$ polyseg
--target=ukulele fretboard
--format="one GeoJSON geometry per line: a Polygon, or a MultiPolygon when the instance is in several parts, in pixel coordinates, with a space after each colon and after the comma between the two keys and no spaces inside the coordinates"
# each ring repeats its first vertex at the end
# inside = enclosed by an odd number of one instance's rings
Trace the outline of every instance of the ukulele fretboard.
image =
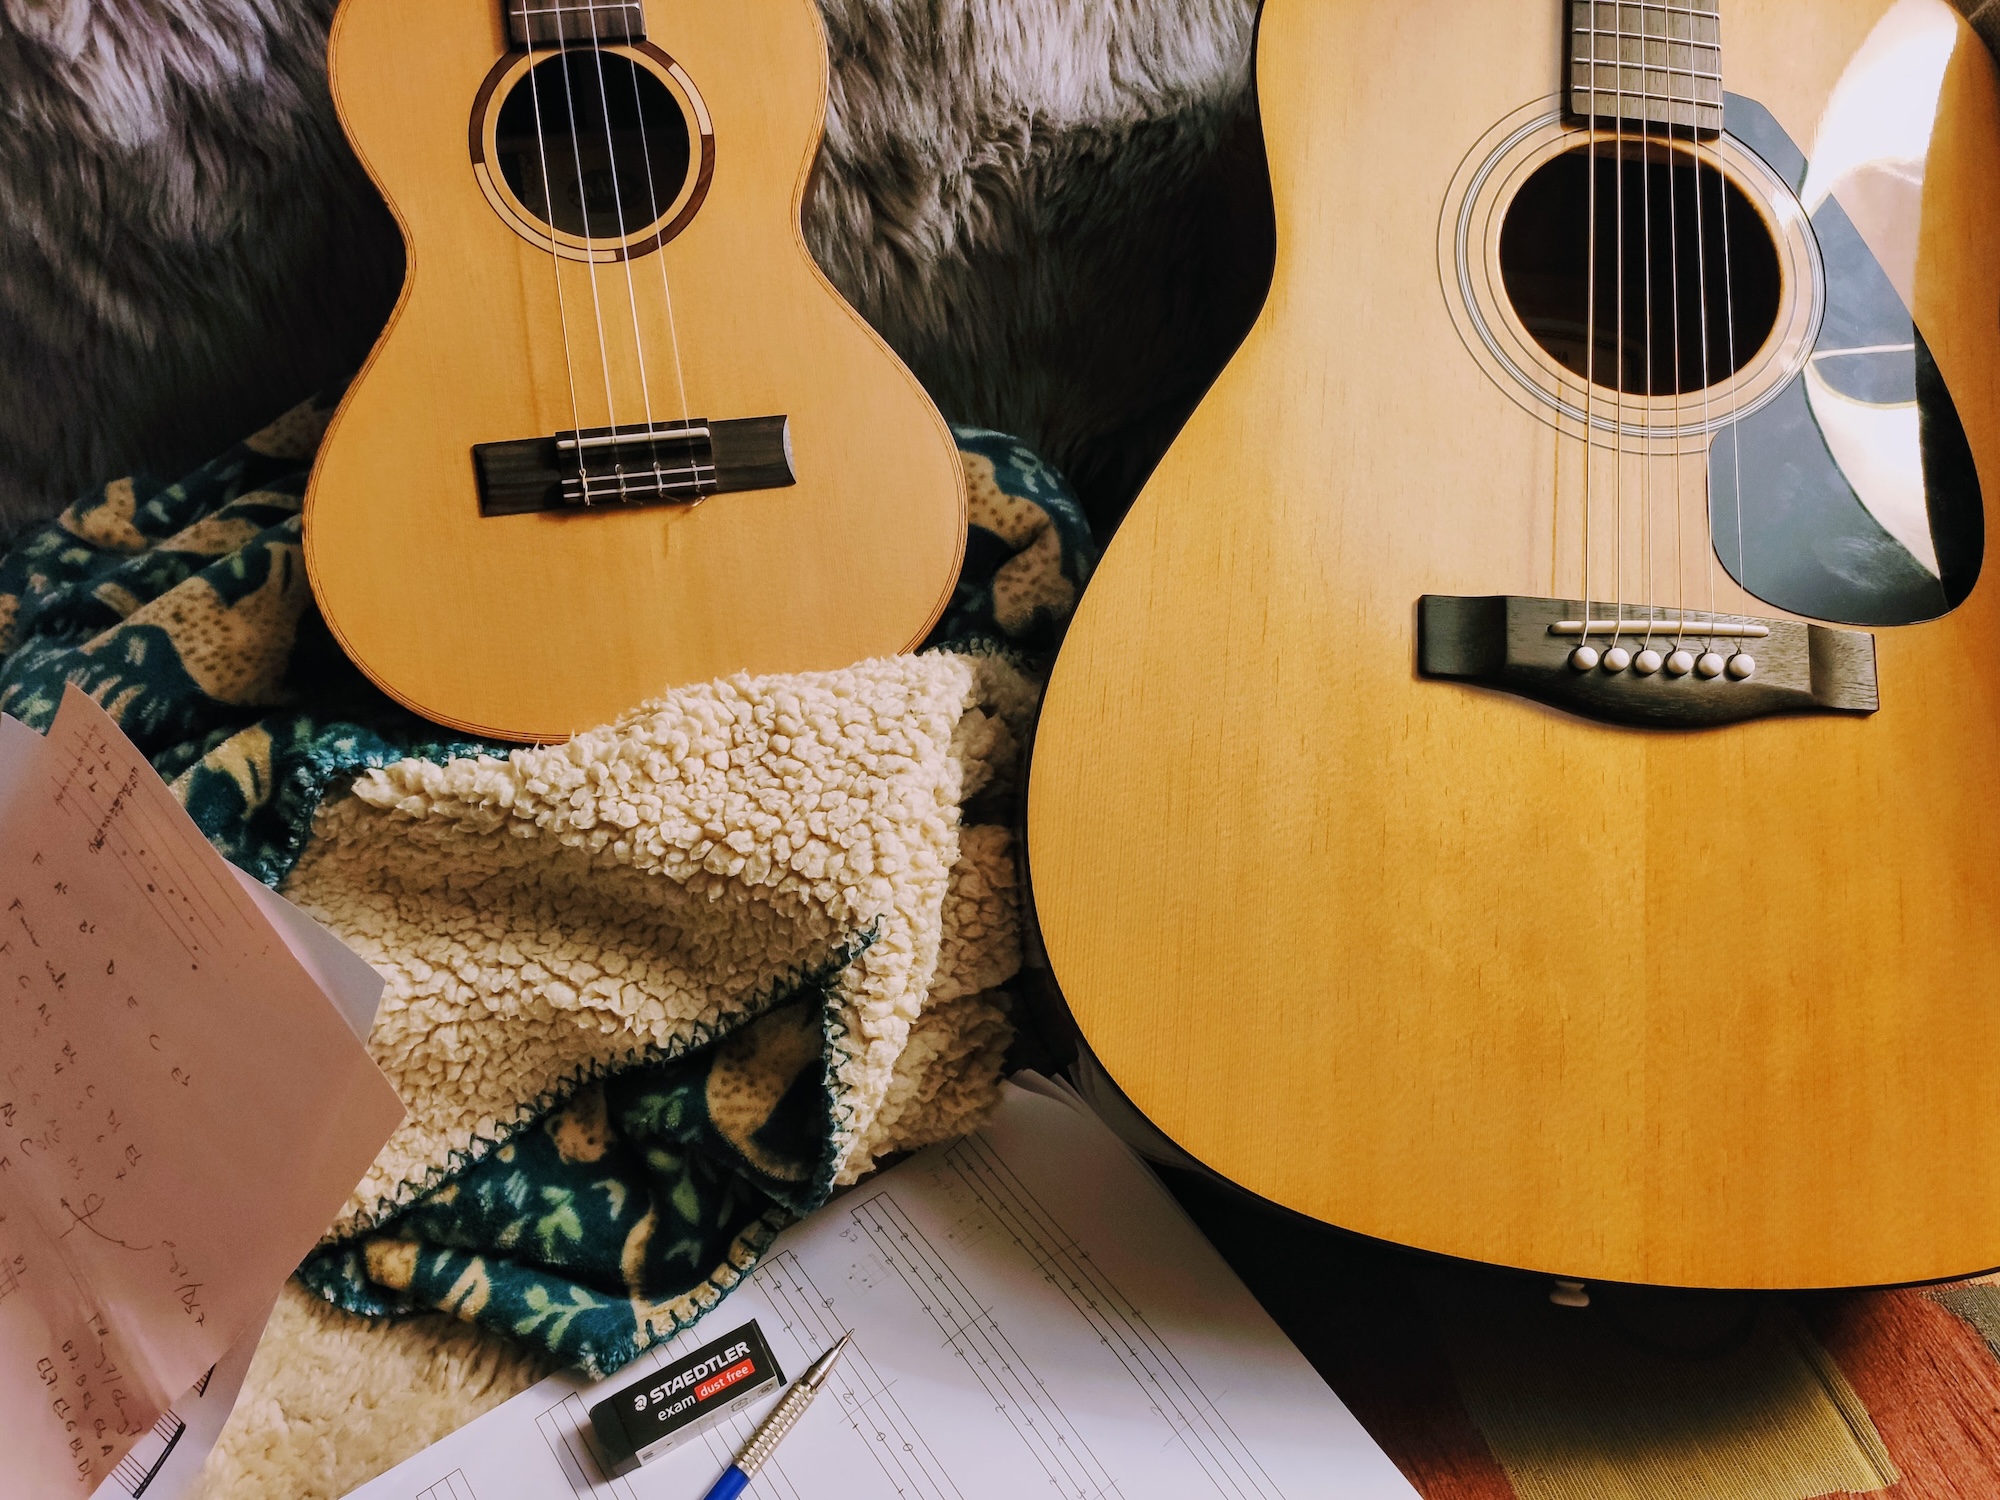
{"type": "Polygon", "coordinates": [[[524,0],[503,0],[510,41],[517,47],[536,47],[573,42],[630,43],[646,39],[646,26],[642,0],[524,0]]]}
{"type": "Polygon", "coordinates": [[[1685,4],[1652,3],[1648,0],[1571,0],[1569,105],[1575,116],[1600,122],[1689,128],[1700,134],[1720,133],[1723,125],[1719,0],[1692,0],[1685,4]]]}

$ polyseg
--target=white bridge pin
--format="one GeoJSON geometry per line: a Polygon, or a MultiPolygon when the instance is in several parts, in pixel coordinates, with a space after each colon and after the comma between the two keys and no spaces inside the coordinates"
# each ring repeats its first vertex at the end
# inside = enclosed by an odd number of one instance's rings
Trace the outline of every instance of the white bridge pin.
{"type": "Polygon", "coordinates": [[[1730,677],[1739,681],[1747,679],[1756,671],[1756,660],[1747,653],[1739,652],[1729,658],[1727,665],[1727,672],[1730,677]]]}
{"type": "Polygon", "coordinates": [[[1676,676],[1684,676],[1695,668],[1695,658],[1692,652],[1683,649],[1674,651],[1667,659],[1665,665],[1669,674],[1676,676]]]}
{"type": "Polygon", "coordinates": [[[1650,675],[1658,671],[1662,667],[1664,659],[1658,651],[1648,648],[1640,651],[1634,659],[1634,670],[1643,675],[1650,675]]]}
{"type": "Polygon", "coordinates": [[[1725,669],[1724,658],[1718,653],[1711,651],[1702,654],[1696,664],[1695,670],[1703,678],[1712,679],[1721,675],[1725,669]]]}
{"type": "Polygon", "coordinates": [[[1615,673],[1624,671],[1631,664],[1631,654],[1624,648],[1615,646],[1603,654],[1602,665],[1607,672],[1615,673]]]}
{"type": "Polygon", "coordinates": [[[1601,654],[1594,648],[1586,645],[1577,647],[1570,655],[1570,664],[1577,671],[1589,671],[1599,664],[1601,654]]]}

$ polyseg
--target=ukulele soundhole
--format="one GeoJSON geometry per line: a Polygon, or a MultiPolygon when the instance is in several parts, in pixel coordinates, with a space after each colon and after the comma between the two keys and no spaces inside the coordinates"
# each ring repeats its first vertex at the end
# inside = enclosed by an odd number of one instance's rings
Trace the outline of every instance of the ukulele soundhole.
{"type": "Polygon", "coordinates": [[[612,261],[641,256],[668,242],[686,226],[704,199],[713,170],[714,144],[710,118],[684,69],[649,42],[623,46],[576,45],[503,59],[489,78],[474,109],[474,170],[488,199],[515,230],[540,247],[571,260],[612,261]]]}

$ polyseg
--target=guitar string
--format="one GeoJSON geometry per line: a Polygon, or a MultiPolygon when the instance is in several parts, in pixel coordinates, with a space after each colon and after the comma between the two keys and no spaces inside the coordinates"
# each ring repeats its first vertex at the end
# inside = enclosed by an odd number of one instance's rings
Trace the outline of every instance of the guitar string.
{"type": "MultiPolygon", "coordinates": [[[[562,272],[562,258],[555,236],[554,213],[554,190],[549,171],[546,127],[539,91],[538,72],[541,64],[536,61],[532,37],[529,43],[528,74],[540,167],[544,210],[548,216],[549,240],[573,429],[579,432],[582,428],[574,362],[567,320],[566,297],[562,272]]],[[[557,47],[550,55],[559,59],[562,51],[557,47]]]]}
{"type": "MultiPolygon", "coordinates": [[[[1722,570],[1722,552],[1716,548],[1716,483],[1707,449],[1702,460],[1702,525],[1707,530],[1701,544],[1708,555],[1708,617],[1716,615],[1716,574],[1722,570]]],[[[1724,217],[1724,224],[1728,224],[1728,178],[1723,178],[1719,137],[1716,141],[1716,211],[1724,217]]],[[[1702,408],[1702,424],[1713,442],[1715,433],[1705,399],[1702,408]]],[[[1708,346],[1708,308],[1705,297],[1702,306],[1702,346],[1708,346]]],[[[1728,276],[1724,276],[1724,296],[1731,296],[1728,276]]],[[[1730,429],[1730,449],[1736,447],[1736,432],[1730,429]]],[[[1742,514],[1742,492],[1738,491],[1738,519],[1742,514]]],[[[1742,541],[1742,527],[1738,523],[1737,539],[1742,541]]],[[[1736,568],[1742,573],[1742,558],[1738,558],[1736,568]]],[[[1704,364],[1713,357],[1704,352],[1704,364]]],[[[1696,188],[1700,188],[1700,176],[1696,175],[1696,188]]],[[[1705,243],[1701,250],[1706,255],[1708,248],[1705,243]]]]}
{"type": "MultiPolygon", "coordinates": [[[[1724,262],[1724,302],[1726,313],[1727,358],[1729,365],[1729,415],[1738,565],[1735,574],[1738,585],[1746,589],[1745,571],[1739,429],[1741,408],[1738,398],[1738,361],[1727,180],[1722,163],[1719,136],[1717,157],[1718,192],[1724,262]]],[[[1716,25],[1720,42],[1720,16],[1718,7],[1716,25]]]]}
{"type": "MultiPolygon", "coordinates": [[[[660,467],[653,406],[651,398],[644,340],[640,322],[634,274],[627,239],[619,166],[604,63],[605,50],[598,27],[596,0],[587,0],[591,27],[591,51],[594,59],[607,153],[607,172],[610,177],[617,234],[621,242],[621,254],[644,413],[655,484],[665,482],[660,467]]],[[[620,478],[621,499],[625,494],[623,460],[616,460],[616,471],[620,478]]],[[[644,133],[643,112],[636,123],[643,140],[644,133]]],[[[615,456],[620,451],[615,445],[611,450],[615,456]]],[[[637,89],[635,64],[635,97],[637,89]]]]}
{"type": "Polygon", "coordinates": [[[1718,605],[1716,572],[1719,563],[1713,538],[1712,466],[1709,457],[1714,432],[1711,399],[1713,382],[1709,294],[1706,257],[1707,244],[1704,201],[1703,154],[1698,137],[1691,139],[1694,167],[1697,264],[1702,371],[1702,519],[1705,530],[1703,541],[1709,617],[1715,619],[1718,605]]]}
{"type": "MultiPolygon", "coordinates": [[[[1639,170],[1642,195],[1643,332],[1645,371],[1645,416],[1640,444],[1641,548],[1647,594],[1645,642],[1649,648],[1658,606],[1655,575],[1654,478],[1657,416],[1654,359],[1653,223],[1651,202],[1652,142],[1644,120],[1639,133],[1639,170]]],[[[1648,40],[1644,34],[1647,23],[1646,12],[1640,12],[1639,75],[1643,109],[1647,85],[1646,70],[1648,40]]]]}
{"type": "MultiPolygon", "coordinates": [[[[574,80],[572,74],[570,48],[562,48],[564,90],[570,128],[569,140],[576,169],[579,211],[582,217],[584,263],[587,267],[607,411],[605,424],[614,430],[618,424],[595,253],[591,243],[589,203],[582,158],[582,143],[577,120],[574,80]]],[[[586,506],[592,503],[590,478],[584,450],[578,445],[579,474],[586,506]]],[[[614,459],[613,470],[621,501],[628,498],[622,461],[614,459]]],[[[594,44],[596,0],[588,0],[594,44]]],[[[563,32],[562,20],[559,14],[557,22],[558,36],[563,32]]]]}
{"type": "Polygon", "coordinates": [[[1562,570],[1562,530],[1564,518],[1564,468],[1566,453],[1565,443],[1570,436],[1559,423],[1554,424],[1551,454],[1553,470],[1549,494],[1550,504],[1547,560],[1549,564],[1547,597],[1560,599],[1562,570]]]}
{"type": "Polygon", "coordinates": [[[1587,185],[1586,253],[1585,448],[1584,461],[1582,638],[1579,649],[1588,645],[1592,612],[1591,589],[1591,523],[1596,444],[1595,412],[1597,228],[1597,138],[1596,123],[1598,104],[1599,0],[1588,0],[1590,17],[1589,90],[1586,118],[1588,137],[1585,162],[1587,185]]]}
{"type": "MultiPolygon", "coordinates": [[[[1710,629],[1708,648],[1714,650],[1714,626],[1719,621],[1718,572],[1722,564],[1714,540],[1712,461],[1711,457],[1713,426],[1711,395],[1714,384],[1712,366],[1713,357],[1706,259],[1707,245],[1701,146],[1690,130],[1695,157],[1695,182],[1696,234],[1699,263],[1703,373],[1702,521],[1705,533],[1702,540],[1710,629]]],[[[1718,207],[1726,237],[1727,209],[1727,183],[1722,161],[1722,147],[1725,131],[1719,128],[1714,146],[1718,207]]],[[[1720,5],[1712,12],[1698,12],[1690,21],[1691,32],[1697,29],[1702,15],[1712,15],[1717,30],[1716,51],[1719,72],[1720,42],[1720,5]]],[[[1733,333],[1728,357],[1731,363],[1731,392],[1734,396],[1733,333]]],[[[1724,300],[1733,299],[1733,292],[1725,275],[1724,300]]]]}
{"type": "Polygon", "coordinates": [[[1616,49],[1614,139],[1615,252],[1614,264],[1616,359],[1614,370],[1614,581],[1615,603],[1612,644],[1616,649],[1624,626],[1623,577],[1624,532],[1623,523],[1625,423],[1624,406],[1627,355],[1625,309],[1626,260],[1624,183],[1626,98],[1624,56],[1626,6],[1622,1],[1615,6],[1614,44],[1616,49]]]}
{"type": "MultiPolygon", "coordinates": [[[[1681,254],[1678,214],[1679,155],[1677,127],[1670,83],[1667,130],[1666,187],[1669,220],[1671,292],[1673,417],[1671,506],[1674,529],[1674,599],[1680,601],[1675,613],[1683,623],[1686,617],[1685,532],[1681,414],[1685,384],[1682,343],[1681,254]]],[[[1667,13],[1667,57],[1672,61],[1672,12],[1667,13]]],[[[1692,77],[1689,81],[1688,104],[1691,119],[1694,112],[1692,77]]],[[[1691,40],[1694,22],[1688,21],[1691,40]]]]}
{"type": "MultiPolygon", "coordinates": [[[[693,426],[667,265],[667,247],[664,237],[651,253],[657,256],[676,381],[679,392],[683,429],[693,426]]],[[[659,226],[662,215],[658,199],[658,184],[654,175],[650,152],[650,135],[644,128],[644,115],[640,91],[640,70],[635,62],[633,73],[634,106],[641,123],[640,139],[649,197],[649,228],[663,234],[659,226]]],[[[697,131],[690,130],[688,172],[698,173],[694,153],[698,148],[697,131]]],[[[658,460],[656,440],[653,446],[656,465],[658,460]]],[[[698,490],[693,498],[697,501],[701,498],[698,490]]]]}

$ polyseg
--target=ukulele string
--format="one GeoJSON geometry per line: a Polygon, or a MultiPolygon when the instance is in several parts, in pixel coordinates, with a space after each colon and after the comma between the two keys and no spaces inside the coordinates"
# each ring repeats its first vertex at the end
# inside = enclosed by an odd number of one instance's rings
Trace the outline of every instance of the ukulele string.
{"type": "MultiPolygon", "coordinates": [[[[678,337],[673,298],[669,281],[664,231],[658,229],[662,214],[659,202],[658,185],[650,155],[650,133],[645,127],[645,117],[640,88],[640,70],[635,63],[632,76],[635,114],[640,124],[640,139],[648,191],[649,213],[648,225],[663,236],[652,253],[656,255],[668,325],[670,347],[679,394],[683,429],[692,427],[691,411],[678,337]]],[[[690,131],[690,150],[689,169],[693,170],[694,133],[690,131]]],[[[656,467],[658,463],[657,439],[652,448],[656,467]]],[[[701,497],[698,488],[693,498],[698,501],[701,497]]]]}
{"type": "MultiPolygon", "coordinates": [[[[562,273],[562,257],[555,237],[553,187],[549,172],[546,128],[539,91],[538,73],[541,65],[535,59],[533,45],[530,41],[528,74],[540,165],[543,205],[548,219],[550,235],[549,239],[572,420],[572,430],[580,434],[582,427],[574,361],[567,322],[566,297],[562,273]]],[[[551,51],[551,57],[561,58],[560,47],[551,51]]],[[[583,455],[579,448],[580,474],[583,455]]]]}
{"type": "MultiPolygon", "coordinates": [[[[642,397],[643,416],[649,436],[655,484],[664,483],[660,468],[648,372],[629,245],[623,245],[626,233],[619,166],[604,63],[604,51],[597,25],[597,0],[590,0],[587,6],[592,32],[591,50],[594,59],[607,155],[607,173],[610,177],[617,234],[621,242],[620,258],[623,266],[642,397]]],[[[622,498],[624,491],[624,473],[622,459],[616,464],[622,498]]],[[[643,114],[637,122],[642,138],[644,133],[643,114]]],[[[635,98],[637,90],[635,65],[635,98]]]]}
{"type": "MultiPolygon", "coordinates": [[[[582,217],[584,262],[587,266],[607,412],[607,427],[615,430],[618,424],[595,253],[591,245],[590,208],[584,172],[582,142],[577,119],[571,51],[565,46],[563,53],[564,94],[567,106],[572,156],[575,163],[579,211],[582,217]]],[[[591,504],[591,486],[583,449],[579,445],[578,454],[584,504],[591,504]]],[[[622,461],[614,460],[614,472],[621,501],[627,497],[622,461]]],[[[593,47],[596,39],[595,0],[590,0],[588,7],[591,20],[593,47]]]]}

